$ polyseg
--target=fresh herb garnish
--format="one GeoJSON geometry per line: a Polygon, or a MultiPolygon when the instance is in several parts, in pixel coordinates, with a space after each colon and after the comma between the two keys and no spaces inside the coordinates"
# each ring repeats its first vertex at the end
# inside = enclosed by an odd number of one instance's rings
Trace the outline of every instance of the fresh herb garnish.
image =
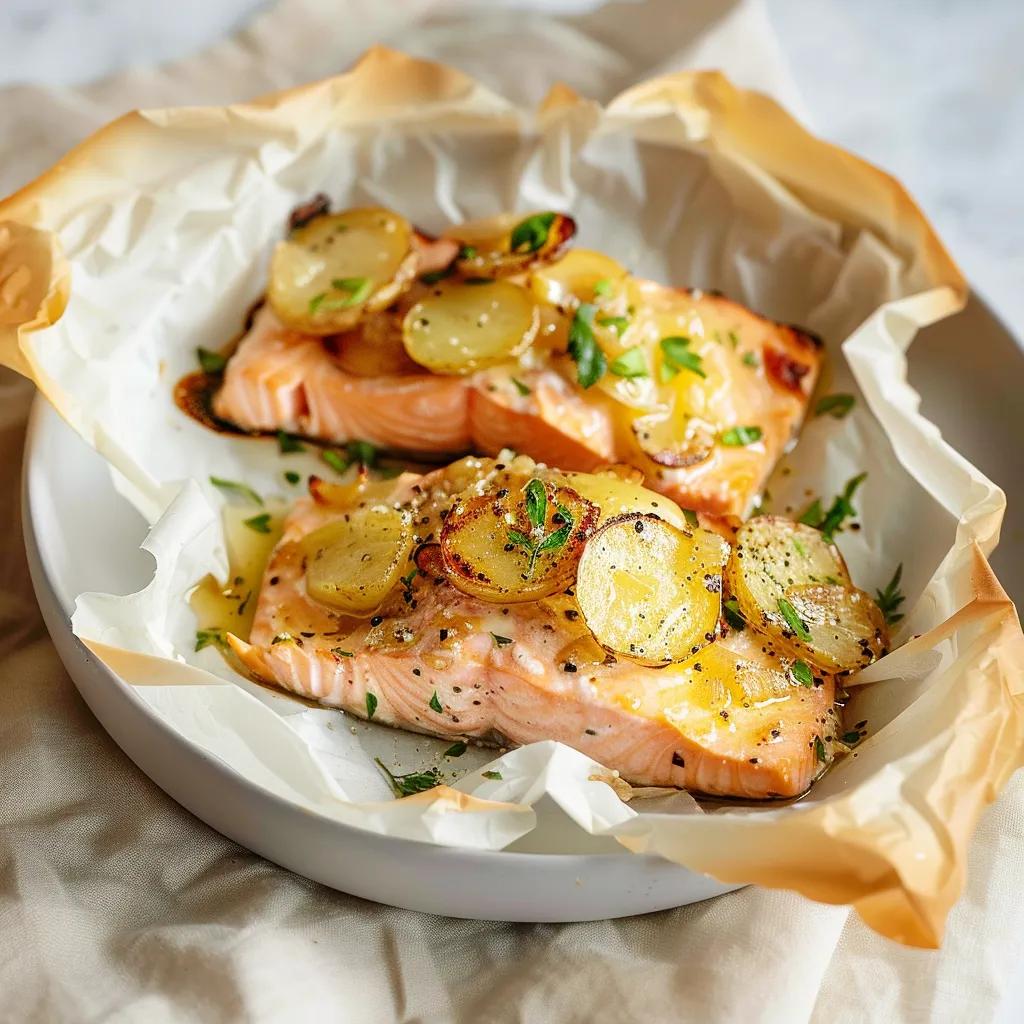
{"type": "Polygon", "coordinates": [[[794,662],[790,668],[790,674],[793,680],[804,687],[813,687],[814,683],[814,679],[813,674],[809,666],[802,659],[794,662]]]}
{"type": "Polygon", "coordinates": [[[409,773],[402,775],[395,775],[387,768],[379,758],[375,758],[375,762],[384,773],[393,791],[397,797],[404,797],[426,791],[436,787],[441,783],[440,771],[436,768],[430,768],[423,771],[409,773]]]}
{"type": "Polygon", "coordinates": [[[209,476],[210,482],[219,489],[230,496],[237,496],[258,505],[263,505],[264,501],[258,493],[246,484],[217,477],[209,476]]]}
{"type": "Polygon", "coordinates": [[[289,434],[282,430],[277,431],[277,438],[280,454],[287,454],[305,451],[305,445],[297,438],[289,434]]]}
{"type": "Polygon", "coordinates": [[[843,743],[850,746],[856,745],[862,738],[861,732],[855,731],[849,731],[851,732],[844,733],[841,738],[843,743]]]}
{"type": "Polygon", "coordinates": [[[828,414],[837,419],[842,419],[850,412],[855,403],[855,395],[844,393],[839,393],[822,397],[818,402],[815,408],[815,415],[820,416],[828,414]]]}
{"type": "Polygon", "coordinates": [[[513,228],[510,238],[510,248],[513,253],[529,253],[536,252],[547,242],[551,228],[556,216],[554,212],[544,212],[527,217],[513,228]]]}
{"type": "Polygon", "coordinates": [[[779,598],[777,603],[780,612],[792,631],[801,641],[808,642],[811,640],[811,635],[806,625],[792,604],[786,598],[779,598]]]}
{"type": "Polygon", "coordinates": [[[592,304],[582,303],[576,311],[568,331],[568,352],[577,365],[577,380],[583,388],[589,388],[603,376],[607,367],[607,360],[595,337],[592,326],[595,308],[592,304]]]}
{"type": "Polygon", "coordinates": [[[502,777],[501,772],[493,770],[489,770],[482,772],[482,776],[487,779],[501,781],[502,777]]]}
{"type": "Polygon", "coordinates": [[[267,534],[271,533],[271,527],[270,525],[271,517],[269,513],[263,513],[244,520],[243,525],[259,533],[267,534]]]}
{"type": "Polygon", "coordinates": [[[596,321],[599,325],[611,328],[617,335],[621,337],[628,327],[630,322],[628,318],[623,316],[600,315],[596,317],[596,321]]]}
{"type": "Polygon", "coordinates": [[[748,351],[743,356],[741,361],[745,365],[752,368],[756,368],[760,365],[758,357],[753,351],[748,351]]]}
{"type": "Polygon", "coordinates": [[[690,350],[691,339],[687,337],[677,336],[662,338],[659,344],[663,359],[661,367],[660,376],[662,383],[666,383],[673,379],[679,371],[686,370],[694,373],[701,377],[706,379],[706,374],[702,367],[702,357],[696,353],[690,350]]]}
{"type": "Polygon", "coordinates": [[[510,377],[511,381],[520,396],[528,396],[532,393],[530,388],[516,377],[510,377]]]}
{"type": "Polygon", "coordinates": [[[614,290],[612,282],[608,279],[601,279],[594,283],[593,290],[595,297],[608,297],[612,295],[614,290]]]}
{"type": "Polygon", "coordinates": [[[443,756],[453,758],[462,756],[467,749],[467,744],[463,741],[459,741],[455,743],[445,751],[443,756]]]}
{"type": "Polygon", "coordinates": [[[353,652],[345,650],[339,647],[335,647],[331,649],[331,653],[339,657],[345,657],[350,658],[354,656],[353,652]]]}
{"type": "Polygon", "coordinates": [[[361,440],[355,440],[346,443],[344,456],[335,449],[326,449],[321,452],[321,458],[339,474],[343,474],[354,464],[370,468],[375,466],[377,459],[377,449],[372,443],[361,440]]]}
{"type": "Polygon", "coordinates": [[[501,647],[509,645],[514,642],[513,638],[498,635],[492,632],[491,635],[497,647],[501,647]]]}
{"type": "Polygon", "coordinates": [[[547,510],[547,500],[545,486],[541,480],[533,477],[524,488],[527,514],[534,531],[543,528],[546,520],[547,510]]]}
{"type": "Polygon", "coordinates": [[[836,497],[827,512],[823,512],[820,500],[816,499],[808,508],[800,518],[800,522],[819,529],[828,543],[833,541],[835,533],[840,532],[846,519],[856,515],[856,511],[852,505],[852,499],[857,489],[868,474],[864,472],[848,481],[842,493],[836,497]]]}
{"type": "Polygon", "coordinates": [[[298,484],[301,480],[301,476],[298,472],[291,470],[284,472],[283,475],[286,481],[293,486],[298,484]]]}
{"type": "Polygon", "coordinates": [[[744,630],[746,623],[740,612],[737,598],[728,598],[723,605],[723,613],[726,621],[730,628],[737,630],[744,630]]]}
{"type": "Polygon", "coordinates": [[[436,690],[433,693],[428,705],[432,710],[439,714],[443,712],[443,709],[438,697],[436,690]]]}
{"type": "Polygon", "coordinates": [[[339,474],[344,474],[351,465],[351,461],[333,449],[325,449],[321,451],[321,459],[339,474]]]}
{"type": "Polygon", "coordinates": [[[899,606],[906,600],[899,587],[902,573],[902,563],[900,563],[892,578],[884,589],[876,591],[876,602],[879,608],[883,613],[887,625],[894,625],[904,618],[904,614],[897,611],[899,606]]]}
{"type": "Polygon", "coordinates": [[[738,347],[740,339],[737,330],[729,330],[727,334],[729,340],[731,344],[734,349],[738,347]]]}
{"type": "Polygon", "coordinates": [[[314,316],[319,310],[330,311],[345,309],[365,301],[369,296],[373,287],[372,280],[363,276],[353,278],[334,278],[331,283],[332,289],[346,294],[337,298],[330,298],[327,293],[320,293],[312,297],[309,302],[309,313],[314,316]]]}
{"type": "Polygon", "coordinates": [[[571,512],[561,504],[557,505],[556,515],[563,525],[549,533],[543,533],[547,516],[547,498],[543,483],[534,477],[525,487],[527,511],[531,526],[531,533],[527,535],[518,530],[510,529],[507,534],[509,543],[524,548],[531,557],[524,578],[532,576],[538,557],[542,552],[561,548],[568,540],[574,525],[574,521],[571,512]]]}
{"type": "Polygon", "coordinates": [[[764,434],[760,426],[736,426],[723,431],[720,436],[720,441],[723,445],[733,447],[740,447],[752,444],[760,440],[764,434]]]}
{"type": "Polygon", "coordinates": [[[827,758],[824,744],[819,735],[814,737],[814,749],[817,760],[821,763],[826,763],[827,758]]]}
{"type": "Polygon", "coordinates": [[[642,347],[638,346],[627,350],[609,365],[610,372],[620,377],[631,379],[649,376],[646,357],[642,347]]]}
{"type": "Polygon", "coordinates": [[[691,528],[696,528],[700,526],[698,514],[692,509],[685,508],[681,510],[686,524],[691,528]]]}
{"type": "Polygon", "coordinates": [[[474,246],[468,245],[464,245],[460,247],[457,257],[458,260],[465,260],[477,258],[478,251],[474,246]]]}
{"type": "Polygon", "coordinates": [[[372,720],[378,706],[378,699],[375,694],[367,691],[366,698],[366,702],[367,720],[372,720]]]}
{"type": "Polygon", "coordinates": [[[209,646],[215,646],[223,650],[227,650],[227,645],[225,631],[219,628],[210,628],[196,631],[195,651],[198,652],[209,646]]]}
{"type": "Polygon", "coordinates": [[[196,350],[199,363],[203,372],[212,375],[222,373],[227,363],[227,358],[220,353],[200,347],[196,350]]]}

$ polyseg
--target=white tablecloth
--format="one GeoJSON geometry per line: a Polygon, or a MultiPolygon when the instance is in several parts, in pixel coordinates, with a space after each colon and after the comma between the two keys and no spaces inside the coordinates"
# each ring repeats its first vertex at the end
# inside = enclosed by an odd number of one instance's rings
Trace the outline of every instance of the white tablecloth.
{"type": "MultiPolygon", "coordinates": [[[[952,915],[944,948],[938,953],[905,949],[878,938],[842,908],[819,906],[788,894],[749,889],[697,906],[618,922],[537,926],[455,921],[381,907],[342,895],[276,868],[214,833],[167,798],[108,739],[78,697],[45,634],[31,594],[18,525],[18,467],[29,392],[22,382],[0,376],[0,690],[0,1020],[221,1021],[631,1021],[1019,1021],[1024,1017],[1024,779],[1019,775],[983,819],[971,852],[968,890],[952,915]]],[[[370,41],[381,41],[456,64],[516,99],[534,103],[557,77],[601,99],[637,78],[675,67],[722,65],[741,83],[772,91],[798,111],[800,104],[761,5],[646,0],[562,18],[508,11],[497,1],[470,15],[462,3],[287,0],[240,36],[195,59],[158,71],[138,71],[71,91],[19,87],[0,94],[0,194],[25,182],[81,137],[127,107],[235,100],[344,68],[370,41]]]]}

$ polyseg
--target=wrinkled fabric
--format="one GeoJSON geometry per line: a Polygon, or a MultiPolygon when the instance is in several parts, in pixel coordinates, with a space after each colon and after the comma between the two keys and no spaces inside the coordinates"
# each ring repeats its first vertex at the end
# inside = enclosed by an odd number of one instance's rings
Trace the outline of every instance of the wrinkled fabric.
{"type": "MultiPolygon", "coordinates": [[[[953,912],[942,951],[901,948],[872,934],[843,908],[819,906],[791,895],[751,888],[695,906],[621,921],[531,926],[437,918],[367,903],[290,874],[227,841],[170,800],[119,751],[81,701],[45,633],[28,581],[19,520],[19,464],[31,389],[6,373],[0,377],[0,933],[0,1021],[253,1021],[564,1022],[712,1020],[797,1021],[1016,1021],[1024,1018],[1024,779],[1019,773],[981,822],[971,850],[967,893],[953,912]]],[[[224,101],[340,69],[371,41],[378,40],[449,61],[528,102],[515,92],[515,62],[496,60],[483,69],[459,25],[461,4],[410,3],[399,18],[392,5],[288,0],[239,39],[165,71],[139,72],[77,91],[11,90],[0,99],[0,193],[16,188],[88,132],[128,105],[224,101]],[[363,31],[328,32],[340,20],[363,31]],[[313,67],[307,58],[309,40],[318,41],[313,67]],[[409,19],[430,18],[420,31],[409,19]]],[[[492,9],[481,24],[513,52],[532,34],[547,41],[539,75],[567,78],[594,95],[611,94],[631,78],[689,64],[721,63],[741,82],[790,95],[760,5],[695,3],[684,18],[676,5],[653,0],[552,23],[536,15],[527,23],[492,9]],[[643,21],[671,26],[651,42],[643,21]]]]}

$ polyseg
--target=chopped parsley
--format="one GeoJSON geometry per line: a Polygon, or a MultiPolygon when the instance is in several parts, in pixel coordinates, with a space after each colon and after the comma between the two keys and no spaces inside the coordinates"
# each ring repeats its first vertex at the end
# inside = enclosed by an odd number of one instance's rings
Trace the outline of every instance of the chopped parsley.
{"type": "Polygon", "coordinates": [[[794,536],[792,539],[793,546],[799,556],[803,557],[807,557],[807,551],[800,539],[794,536]]]}
{"type": "Polygon", "coordinates": [[[815,408],[815,415],[820,416],[828,414],[837,419],[842,419],[850,412],[855,403],[855,397],[851,394],[841,393],[821,397],[815,408]]]}
{"type": "Polygon", "coordinates": [[[385,775],[396,797],[404,797],[426,791],[436,787],[441,783],[440,771],[436,768],[430,768],[423,771],[409,773],[402,775],[395,775],[387,768],[379,758],[375,758],[376,763],[385,775]]]}
{"type": "Polygon", "coordinates": [[[600,315],[595,319],[599,325],[611,328],[620,338],[629,326],[629,318],[621,316],[600,315]]]}
{"type": "Polygon", "coordinates": [[[663,383],[667,383],[675,377],[679,371],[685,370],[696,374],[705,379],[706,374],[702,367],[702,360],[701,356],[690,350],[691,339],[687,337],[677,336],[662,338],[659,344],[662,355],[662,363],[660,371],[660,378],[663,383]]]}
{"type": "Polygon", "coordinates": [[[356,277],[354,278],[336,278],[332,280],[331,285],[334,291],[345,293],[339,298],[330,297],[325,293],[321,293],[313,297],[309,303],[309,314],[315,314],[321,310],[327,312],[349,308],[366,300],[369,296],[373,287],[373,282],[368,277],[356,277]]]}
{"type": "Polygon", "coordinates": [[[373,718],[378,706],[378,699],[375,694],[367,691],[366,698],[367,721],[373,718]]]}
{"type": "Polygon", "coordinates": [[[301,480],[301,476],[298,472],[291,470],[284,472],[283,475],[286,481],[293,486],[298,484],[301,480]]]}
{"type": "Polygon", "coordinates": [[[507,646],[515,642],[512,638],[501,636],[492,632],[491,634],[496,646],[501,647],[507,646]]]}
{"type": "Polygon", "coordinates": [[[610,364],[609,371],[619,377],[630,379],[648,377],[649,373],[645,353],[640,345],[627,350],[610,364]]]}
{"type": "Polygon", "coordinates": [[[738,347],[740,339],[737,331],[733,329],[728,331],[727,336],[731,344],[734,349],[738,347]]]}
{"type": "Polygon", "coordinates": [[[596,297],[609,297],[613,295],[614,289],[612,282],[607,278],[596,281],[593,287],[593,292],[596,297]]]}
{"type": "Polygon", "coordinates": [[[740,612],[738,601],[736,598],[728,598],[723,605],[723,615],[728,625],[733,629],[739,631],[745,628],[746,623],[740,612]]]}
{"type": "Polygon", "coordinates": [[[476,258],[478,254],[478,250],[474,246],[468,245],[464,245],[460,247],[457,257],[458,260],[467,260],[476,258]]]}
{"type": "Polygon", "coordinates": [[[205,373],[213,375],[222,373],[226,366],[227,362],[227,357],[217,352],[209,350],[200,346],[196,351],[199,363],[201,368],[205,373]]]}
{"type": "Polygon", "coordinates": [[[876,591],[876,603],[883,614],[887,625],[894,625],[903,619],[904,615],[898,611],[900,605],[904,602],[905,598],[899,587],[902,573],[902,564],[901,562],[885,589],[876,591]]]}
{"type": "Polygon", "coordinates": [[[285,454],[300,452],[305,451],[305,445],[297,438],[280,429],[276,434],[280,453],[285,454]]]}
{"type": "Polygon", "coordinates": [[[799,522],[820,529],[829,544],[833,541],[835,533],[841,532],[846,519],[856,515],[856,511],[852,504],[852,500],[857,489],[867,476],[866,472],[858,475],[848,481],[842,493],[836,497],[827,511],[823,511],[821,501],[817,498],[801,516],[799,522]]]}
{"type": "Polygon", "coordinates": [[[510,377],[511,381],[519,395],[524,397],[528,396],[532,393],[530,388],[520,380],[515,377],[510,377]]]}
{"type": "Polygon", "coordinates": [[[246,484],[217,477],[209,476],[210,483],[229,496],[236,496],[258,505],[264,505],[262,497],[254,490],[246,484]]]}
{"type": "Polygon", "coordinates": [[[753,368],[757,368],[760,364],[757,354],[752,351],[747,351],[742,358],[742,363],[747,366],[753,368]]]}
{"type": "Polygon", "coordinates": [[[721,432],[720,441],[724,446],[737,447],[746,446],[757,442],[763,437],[763,430],[758,426],[736,426],[721,432]]]}
{"type": "Polygon", "coordinates": [[[607,367],[607,360],[595,337],[592,326],[595,308],[592,304],[582,303],[575,312],[568,334],[568,350],[577,367],[577,379],[582,388],[589,388],[603,376],[607,367]]]}
{"type": "Polygon", "coordinates": [[[499,771],[489,770],[482,772],[482,776],[490,780],[494,780],[501,781],[503,777],[499,771]]]}
{"type": "Polygon", "coordinates": [[[331,649],[331,653],[339,657],[345,657],[350,658],[354,656],[353,652],[345,650],[339,647],[335,647],[331,649]]]}
{"type": "Polygon", "coordinates": [[[554,212],[544,212],[532,215],[519,222],[513,229],[510,236],[510,248],[513,253],[534,253],[543,247],[547,241],[556,216],[554,212]]]}
{"type": "Polygon", "coordinates": [[[437,694],[436,689],[433,693],[428,705],[432,710],[439,714],[443,712],[443,708],[437,694]]]}
{"type": "Polygon", "coordinates": [[[842,735],[841,739],[843,743],[849,746],[853,746],[860,742],[862,736],[859,731],[851,731],[842,735]]]}
{"type": "Polygon", "coordinates": [[[462,756],[467,751],[467,744],[463,741],[459,741],[455,743],[445,751],[443,756],[453,758],[462,756]]]}
{"type": "Polygon", "coordinates": [[[344,455],[336,449],[325,449],[321,451],[321,459],[339,474],[343,474],[354,464],[369,468],[375,467],[377,460],[377,449],[372,443],[361,440],[355,440],[347,443],[344,455]]]}
{"type": "Polygon", "coordinates": [[[803,641],[808,643],[811,639],[811,635],[806,625],[792,604],[785,598],[779,598],[777,603],[779,610],[787,624],[796,636],[803,641]]]}
{"type": "Polygon", "coordinates": [[[686,524],[691,528],[695,528],[699,527],[699,518],[696,512],[691,509],[685,508],[681,510],[686,524]]]}
{"type": "Polygon", "coordinates": [[[820,736],[815,736],[814,743],[814,750],[817,760],[821,763],[826,763],[827,757],[824,744],[820,736]]]}
{"type": "Polygon", "coordinates": [[[215,646],[223,650],[227,650],[227,644],[224,630],[219,628],[210,628],[196,631],[195,651],[198,652],[209,646],[215,646]]]}
{"type": "Polygon", "coordinates": [[[813,674],[809,666],[802,659],[794,662],[790,668],[790,675],[793,680],[800,685],[806,687],[813,687],[814,683],[814,679],[813,674]]]}
{"type": "Polygon", "coordinates": [[[267,534],[271,533],[271,524],[270,526],[271,517],[269,513],[263,513],[244,520],[243,525],[259,533],[267,534]]]}

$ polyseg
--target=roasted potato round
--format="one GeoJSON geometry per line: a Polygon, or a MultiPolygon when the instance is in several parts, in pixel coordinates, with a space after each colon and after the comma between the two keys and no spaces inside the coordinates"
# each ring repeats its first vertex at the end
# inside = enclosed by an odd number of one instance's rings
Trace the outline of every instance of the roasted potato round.
{"type": "Polygon", "coordinates": [[[456,588],[484,600],[502,603],[530,601],[545,597],[571,584],[582,547],[596,526],[599,510],[570,487],[533,475],[521,486],[502,487],[483,495],[457,499],[445,520],[440,539],[441,553],[447,577],[456,588]]]}
{"type": "Polygon", "coordinates": [[[716,637],[721,604],[722,569],[727,548],[719,537],[699,529],[686,533],[655,515],[632,513],[609,521],[587,542],[577,569],[576,598],[586,622],[598,642],[610,652],[650,665],[666,664],[685,660],[716,637]]]}
{"type": "Polygon", "coordinates": [[[413,281],[418,262],[412,247],[412,229],[406,220],[388,209],[373,207],[319,215],[297,228],[276,247],[272,258],[267,297],[276,314],[287,326],[310,334],[329,335],[353,328],[365,310],[381,310],[389,304],[413,281]]]}
{"type": "Polygon", "coordinates": [[[338,519],[308,534],[300,543],[307,558],[306,585],[309,596],[349,614],[368,615],[373,613],[397,584],[405,568],[412,545],[412,530],[410,514],[386,505],[372,505],[354,509],[338,519]]]}
{"type": "Polygon", "coordinates": [[[656,464],[670,468],[683,468],[699,464],[709,458],[714,449],[715,435],[708,425],[693,417],[680,417],[669,412],[653,414],[638,417],[631,423],[631,429],[640,450],[656,464]]]}
{"type": "Polygon", "coordinates": [[[625,283],[628,276],[626,269],[614,259],[599,252],[583,249],[573,249],[558,261],[534,270],[530,277],[530,285],[537,298],[546,304],[570,310],[582,303],[592,303],[602,308],[624,306],[628,303],[625,292],[625,283]]]}
{"type": "Polygon", "coordinates": [[[484,220],[467,222],[450,229],[445,235],[461,244],[455,266],[467,278],[498,278],[520,273],[558,258],[569,246],[576,232],[576,222],[567,215],[551,212],[540,212],[528,215],[508,213],[484,220]]]}
{"type": "Polygon", "coordinates": [[[403,335],[406,352],[417,363],[441,374],[465,374],[516,356],[532,342],[537,332],[539,321],[538,309],[529,293],[521,287],[506,281],[484,281],[480,283],[442,282],[428,295],[411,307],[404,320],[403,335]]]}
{"type": "Polygon", "coordinates": [[[764,516],[750,520],[739,529],[727,572],[728,583],[748,624],[825,672],[839,672],[857,669],[877,659],[889,644],[883,615],[869,596],[853,587],[845,564],[837,548],[826,542],[819,530],[780,517],[764,516]]]}

